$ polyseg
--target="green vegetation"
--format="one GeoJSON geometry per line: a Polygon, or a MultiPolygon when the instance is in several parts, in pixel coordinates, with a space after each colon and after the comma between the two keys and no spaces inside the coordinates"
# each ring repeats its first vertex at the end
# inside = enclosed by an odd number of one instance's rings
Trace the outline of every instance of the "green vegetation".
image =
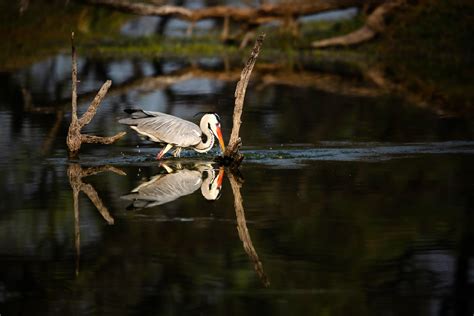
{"type": "Polygon", "coordinates": [[[190,39],[186,38],[168,38],[156,35],[152,36],[137,38],[121,38],[111,42],[106,42],[100,45],[93,44],[92,42],[86,43],[82,48],[84,53],[88,55],[98,55],[104,57],[131,57],[138,56],[142,57],[173,56],[173,57],[180,56],[189,57],[198,56],[202,57],[226,54],[236,54],[237,48],[233,46],[224,46],[214,38],[208,36],[190,39]]]}
{"type": "MultiPolygon", "coordinates": [[[[284,62],[290,65],[299,64],[301,58],[311,59],[325,63],[336,60],[342,60],[349,64],[353,61],[368,68],[377,65],[388,71],[392,79],[424,100],[440,103],[456,112],[472,113],[472,102],[474,95],[472,76],[474,46],[470,33],[474,17],[466,12],[473,12],[474,4],[466,0],[449,1],[443,0],[426,0],[414,5],[410,5],[399,11],[389,22],[390,27],[378,40],[352,48],[321,50],[308,49],[312,41],[348,33],[360,27],[365,22],[362,14],[351,20],[306,22],[301,25],[300,36],[294,37],[289,30],[273,26],[260,27],[257,32],[266,32],[267,38],[260,59],[265,62],[284,62]]],[[[71,29],[77,32],[77,46],[81,55],[99,58],[134,57],[209,57],[222,56],[240,58],[247,55],[239,50],[237,44],[223,45],[219,39],[218,29],[208,34],[173,38],[156,35],[140,37],[125,37],[119,33],[119,29],[126,21],[136,17],[96,7],[41,1],[34,1],[23,14],[19,13],[17,4],[8,2],[0,4],[0,34],[4,39],[0,53],[0,70],[11,70],[20,68],[63,51],[68,52],[71,29]]]]}
{"type": "Polygon", "coordinates": [[[2,40],[2,48],[0,52],[0,70],[12,70],[21,68],[54,55],[61,51],[70,50],[70,41],[71,31],[75,31],[80,34],[78,42],[95,42],[99,39],[115,37],[119,28],[130,16],[90,7],[86,7],[69,4],[41,1],[34,1],[29,4],[28,9],[20,13],[16,2],[5,1],[0,3],[0,36],[2,40]]]}

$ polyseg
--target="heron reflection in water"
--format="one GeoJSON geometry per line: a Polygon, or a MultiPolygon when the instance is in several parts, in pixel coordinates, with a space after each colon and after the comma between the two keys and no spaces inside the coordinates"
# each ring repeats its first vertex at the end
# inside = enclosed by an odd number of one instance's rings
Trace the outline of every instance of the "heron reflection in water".
{"type": "Polygon", "coordinates": [[[211,164],[202,164],[194,165],[192,169],[185,169],[179,168],[173,169],[165,164],[160,165],[166,170],[166,173],[157,175],[153,177],[148,181],[139,185],[128,194],[121,197],[123,199],[133,201],[127,209],[131,209],[135,210],[152,207],[168,203],[184,196],[191,194],[200,188],[204,198],[208,200],[217,200],[220,196],[224,174],[224,167],[220,168],[216,176],[216,171],[211,164]]]}

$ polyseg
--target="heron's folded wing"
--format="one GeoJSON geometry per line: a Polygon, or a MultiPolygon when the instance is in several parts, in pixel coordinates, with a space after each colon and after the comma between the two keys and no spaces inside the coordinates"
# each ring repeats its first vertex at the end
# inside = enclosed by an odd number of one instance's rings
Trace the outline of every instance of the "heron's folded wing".
{"type": "Polygon", "coordinates": [[[134,127],[138,132],[150,137],[153,140],[176,145],[180,147],[186,147],[193,146],[201,142],[201,130],[196,124],[176,117],[164,114],[136,120],[138,124],[134,127]]]}

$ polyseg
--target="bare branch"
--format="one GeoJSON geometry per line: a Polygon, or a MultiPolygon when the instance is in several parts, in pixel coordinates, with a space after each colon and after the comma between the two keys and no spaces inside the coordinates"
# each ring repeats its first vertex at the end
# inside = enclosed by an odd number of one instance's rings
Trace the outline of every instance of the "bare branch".
{"type": "Polygon", "coordinates": [[[77,58],[74,43],[74,31],[71,35],[72,57],[72,88],[71,105],[72,109],[71,122],[69,128],[66,142],[68,147],[69,158],[74,159],[78,157],[79,150],[83,142],[84,143],[96,143],[109,144],[114,142],[125,135],[127,133],[123,132],[111,137],[102,137],[90,135],[82,135],[81,130],[85,125],[89,124],[92,119],[95,115],[100,103],[106,94],[111,85],[111,81],[107,80],[103,85],[86,111],[79,120],[77,114],[77,58]]]}
{"type": "Polygon", "coordinates": [[[312,47],[317,48],[322,48],[338,46],[348,46],[357,44],[368,41],[374,37],[377,33],[368,26],[365,25],[359,29],[348,34],[318,41],[312,43],[312,47]]]}
{"type": "Polygon", "coordinates": [[[72,119],[73,121],[77,121],[77,70],[77,58],[76,51],[74,43],[74,32],[72,32],[71,37],[72,59],[72,97],[71,101],[72,109],[72,119]]]}
{"type": "Polygon", "coordinates": [[[124,136],[127,132],[121,132],[113,136],[108,137],[94,136],[96,135],[81,134],[81,141],[84,143],[92,143],[109,144],[113,143],[117,140],[124,136]]]}
{"type": "Polygon", "coordinates": [[[266,35],[262,34],[257,39],[253,49],[249,58],[241,74],[239,82],[237,84],[235,94],[235,101],[233,117],[233,125],[231,134],[228,146],[225,151],[224,156],[229,157],[239,162],[244,158],[238,151],[240,146],[241,141],[239,135],[240,127],[241,123],[241,117],[243,109],[243,105],[247,86],[250,78],[251,73],[253,69],[265,36],[266,35]]]}
{"type": "Polygon", "coordinates": [[[102,86],[89,106],[87,110],[82,116],[79,120],[79,125],[80,123],[81,128],[89,124],[92,119],[95,115],[98,108],[102,100],[105,96],[112,83],[111,80],[107,80],[102,86]]]}
{"type": "Polygon", "coordinates": [[[191,10],[182,7],[169,5],[156,6],[156,5],[145,3],[138,3],[129,1],[117,0],[86,0],[85,2],[92,4],[100,5],[112,8],[121,11],[134,14],[141,15],[166,16],[176,16],[180,17],[184,19],[190,19],[193,14],[191,10]]]}

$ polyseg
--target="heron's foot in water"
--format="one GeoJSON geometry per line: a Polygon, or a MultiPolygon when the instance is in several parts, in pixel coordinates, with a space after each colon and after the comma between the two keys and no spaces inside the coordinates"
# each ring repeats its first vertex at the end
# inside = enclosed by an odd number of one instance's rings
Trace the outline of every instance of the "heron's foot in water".
{"type": "Polygon", "coordinates": [[[156,160],[160,160],[166,153],[167,152],[172,148],[172,145],[168,144],[157,154],[156,159],[156,160]]]}
{"type": "Polygon", "coordinates": [[[168,174],[173,173],[173,169],[170,167],[165,163],[160,163],[160,167],[163,167],[166,171],[168,174]]]}

